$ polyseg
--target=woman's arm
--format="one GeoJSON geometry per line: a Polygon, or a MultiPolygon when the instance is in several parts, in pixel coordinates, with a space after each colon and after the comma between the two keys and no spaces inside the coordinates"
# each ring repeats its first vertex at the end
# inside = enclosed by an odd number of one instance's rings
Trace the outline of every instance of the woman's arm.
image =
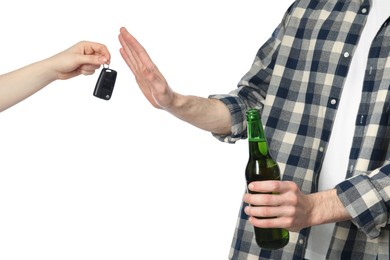
{"type": "Polygon", "coordinates": [[[105,63],[109,64],[110,60],[110,54],[106,46],[93,42],[81,41],[68,49],[53,56],[48,58],[31,64],[6,74],[0,75],[0,112],[5,110],[30,96],[43,88],[55,80],[63,80],[72,78],[81,74],[90,75],[94,73],[101,65],[105,63]]]}

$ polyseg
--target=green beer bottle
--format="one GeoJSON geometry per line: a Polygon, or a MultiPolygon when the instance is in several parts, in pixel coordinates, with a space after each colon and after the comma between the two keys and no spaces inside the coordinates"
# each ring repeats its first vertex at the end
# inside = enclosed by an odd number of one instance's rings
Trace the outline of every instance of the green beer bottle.
{"type": "MultiPolygon", "coordinates": [[[[276,180],[280,180],[280,171],[277,163],[272,158],[269,152],[263,127],[258,109],[251,108],[246,112],[247,122],[247,127],[249,147],[249,159],[245,170],[247,184],[255,181],[276,180]]],[[[255,238],[257,243],[261,248],[273,250],[284,247],[289,241],[289,231],[281,228],[262,228],[254,227],[255,238]]],[[[247,191],[251,193],[256,193],[251,191],[247,191]]]]}

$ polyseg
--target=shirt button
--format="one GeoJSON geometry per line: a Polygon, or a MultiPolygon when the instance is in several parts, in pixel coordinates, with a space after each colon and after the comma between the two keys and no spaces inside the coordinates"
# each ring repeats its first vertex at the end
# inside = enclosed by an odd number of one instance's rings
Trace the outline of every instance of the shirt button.
{"type": "Polygon", "coordinates": [[[323,147],[319,147],[319,151],[322,152],[324,151],[324,148],[323,147]]]}
{"type": "Polygon", "coordinates": [[[350,56],[349,52],[345,52],[344,55],[345,58],[348,58],[350,56]]]}
{"type": "Polygon", "coordinates": [[[367,12],[367,8],[362,8],[361,13],[366,14],[367,12]]]}
{"type": "Polygon", "coordinates": [[[299,239],[298,243],[301,245],[305,242],[304,241],[303,239],[299,239]]]}
{"type": "Polygon", "coordinates": [[[329,102],[333,105],[335,105],[337,102],[337,100],[335,99],[333,99],[329,102]]]}

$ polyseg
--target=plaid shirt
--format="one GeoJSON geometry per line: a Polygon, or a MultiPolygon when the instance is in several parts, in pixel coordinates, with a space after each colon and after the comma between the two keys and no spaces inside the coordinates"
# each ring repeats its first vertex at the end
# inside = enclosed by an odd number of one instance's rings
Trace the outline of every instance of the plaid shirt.
{"type": "MultiPolygon", "coordinates": [[[[221,141],[232,143],[246,137],[245,111],[250,107],[258,107],[262,112],[262,119],[272,155],[279,165],[283,174],[283,180],[293,180],[305,194],[316,192],[318,179],[331,132],[342,90],[355,49],[370,9],[371,0],[297,0],[288,9],[281,23],[270,38],[259,50],[250,70],[240,81],[237,89],[226,95],[212,95],[208,98],[217,98],[224,102],[230,110],[233,123],[230,136],[213,135],[221,141]]],[[[379,29],[370,49],[362,90],[356,93],[361,95],[352,146],[350,150],[349,165],[346,180],[336,186],[339,198],[352,217],[352,221],[337,222],[326,258],[333,259],[389,259],[390,251],[389,237],[390,187],[390,128],[389,124],[390,110],[390,31],[390,17],[379,29]]],[[[290,232],[290,243],[281,250],[262,250],[255,244],[252,225],[248,222],[242,204],[230,253],[229,259],[303,259],[310,228],[304,229],[298,233],[290,232]]]]}

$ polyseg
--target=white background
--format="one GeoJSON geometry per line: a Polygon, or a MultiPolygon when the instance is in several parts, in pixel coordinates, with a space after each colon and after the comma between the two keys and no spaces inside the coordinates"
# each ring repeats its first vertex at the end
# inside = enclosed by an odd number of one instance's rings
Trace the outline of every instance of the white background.
{"type": "Polygon", "coordinates": [[[180,93],[206,97],[210,94],[227,93],[235,88],[238,81],[250,67],[258,49],[269,37],[292,0],[273,1],[255,0],[213,0],[183,1],[174,0],[82,1],[13,0],[2,4],[0,19],[1,29],[0,74],[13,70],[61,51],[81,40],[97,41],[106,44],[112,53],[111,68],[119,72],[112,99],[108,101],[95,98],[92,94],[100,70],[91,76],[82,76],[66,81],[57,81],[31,97],[0,114],[0,260],[27,259],[53,260],[62,259],[116,259],[137,259],[212,260],[227,259],[244,188],[244,169],[247,158],[247,143],[244,139],[233,145],[220,142],[209,133],[198,129],[150,105],[139,90],[130,71],[119,54],[118,28],[125,26],[145,47],[174,90],[180,93]]]}

